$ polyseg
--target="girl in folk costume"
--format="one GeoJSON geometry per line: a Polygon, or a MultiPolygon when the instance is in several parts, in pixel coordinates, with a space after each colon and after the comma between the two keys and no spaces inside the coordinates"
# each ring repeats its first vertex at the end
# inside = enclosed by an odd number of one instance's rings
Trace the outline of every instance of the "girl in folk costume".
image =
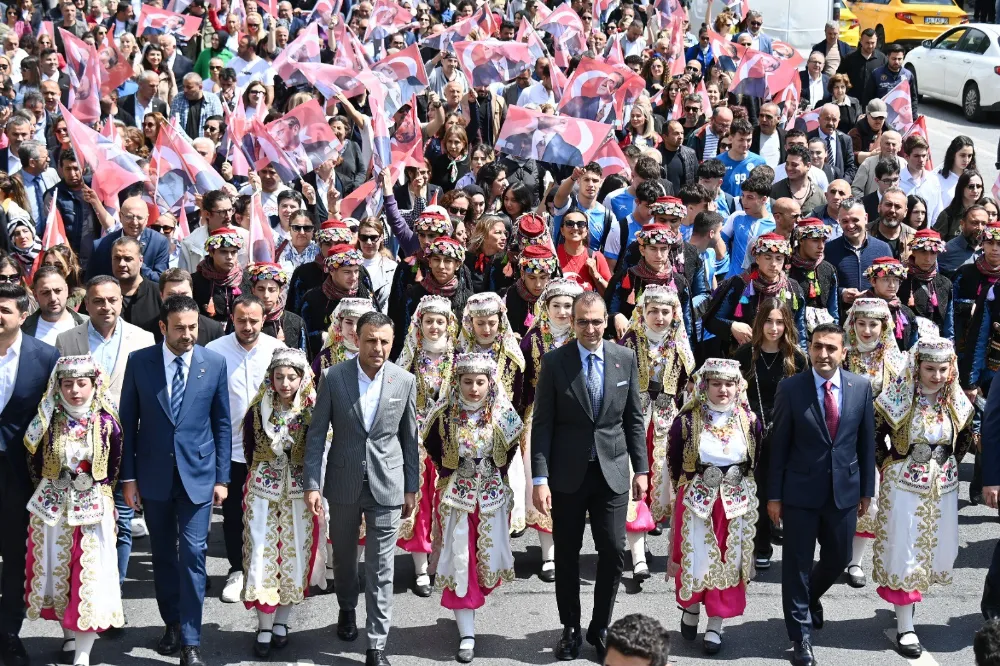
{"type": "Polygon", "coordinates": [[[63,627],[64,639],[59,663],[89,666],[90,654],[99,631],[124,625],[117,561],[115,515],[112,493],[121,462],[122,434],[116,410],[104,384],[104,377],[90,355],[61,357],[52,372],[46,392],[24,436],[32,477],[39,482],[27,506],[29,514],[25,593],[27,618],[58,620],[63,627]]]}
{"type": "Polygon", "coordinates": [[[961,388],[957,376],[957,362],[953,343],[943,338],[919,340],[911,363],[901,377],[883,390],[876,400],[877,455],[882,473],[873,562],[873,574],[879,596],[894,605],[897,621],[897,650],[907,658],[920,657],[922,649],[912,624],[915,606],[933,583],[948,585],[958,549],[958,464],[973,442],[972,427],[973,406],[961,388]]]}
{"type": "Polygon", "coordinates": [[[507,309],[500,296],[492,291],[471,295],[467,300],[463,315],[461,331],[456,349],[461,353],[487,353],[497,365],[498,377],[506,395],[511,397],[517,375],[525,370],[525,361],[517,338],[512,330],[507,315],[507,309]]]}
{"type": "MultiPolygon", "coordinates": [[[[427,417],[439,399],[446,393],[451,383],[454,364],[454,346],[458,331],[458,323],[449,300],[442,296],[424,296],[420,301],[409,328],[398,365],[416,376],[417,388],[416,402],[418,430],[422,429],[427,417]]],[[[416,506],[412,514],[400,523],[398,546],[412,554],[416,575],[414,591],[418,597],[430,597],[431,583],[428,571],[428,555],[432,552],[431,531],[437,475],[434,465],[422,449],[420,456],[420,473],[421,483],[417,491],[416,506]]]]}
{"type": "Polygon", "coordinates": [[[530,425],[535,392],[543,354],[572,342],[575,338],[572,326],[572,310],[574,298],[583,292],[583,288],[573,279],[553,278],[545,287],[538,299],[535,318],[519,346],[525,358],[525,370],[516,382],[513,402],[526,426],[521,442],[520,456],[515,457],[508,474],[510,485],[514,494],[513,507],[511,514],[511,530],[515,535],[531,526],[537,531],[542,554],[542,567],[538,577],[545,582],[555,582],[554,548],[551,517],[538,512],[534,507],[531,497],[533,486],[531,477],[530,425]]]}
{"type": "Polygon", "coordinates": [[[262,332],[284,342],[289,348],[305,349],[305,331],[303,321],[298,315],[286,310],[286,300],[288,296],[288,273],[275,263],[254,263],[249,266],[247,271],[252,287],[252,294],[260,298],[264,306],[264,320],[262,332]]]}
{"type": "MultiPolygon", "coordinates": [[[[888,305],[884,299],[858,297],[848,313],[845,325],[847,336],[844,364],[845,369],[870,379],[873,394],[876,398],[905,370],[906,356],[899,349],[894,338],[894,319],[888,305]]],[[[865,587],[866,577],[860,564],[870,539],[874,538],[878,499],[873,497],[868,512],[858,519],[853,545],[853,556],[848,568],[848,583],[855,588],[865,587]]]]}
{"type": "Polygon", "coordinates": [[[637,302],[628,331],[618,343],[636,351],[639,371],[639,389],[642,396],[643,412],[647,425],[647,452],[650,468],[650,492],[645,500],[638,502],[630,501],[627,518],[627,535],[633,563],[633,577],[639,581],[650,577],[645,554],[645,535],[670,516],[672,497],[669,473],[665,470],[668,434],[679,409],[680,396],[688,379],[695,370],[695,361],[683,322],[679,297],[674,289],[660,285],[648,285],[637,302]]]}
{"type": "Polygon", "coordinates": [[[939,272],[937,259],[940,254],[946,251],[945,244],[938,232],[928,229],[922,229],[916,233],[910,246],[910,254],[907,265],[907,277],[902,281],[898,294],[899,299],[906,304],[919,317],[926,318],[935,324],[938,332],[935,336],[954,339],[954,309],[951,280],[939,272]]]}
{"type": "Polygon", "coordinates": [[[364,314],[375,310],[373,300],[366,298],[344,298],[339,301],[330,318],[330,324],[322,350],[312,361],[312,369],[317,384],[320,373],[326,369],[343,361],[355,358],[358,353],[357,321],[364,314]]]}
{"type": "Polygon", "coordinates": [[[677,600],[682,609],[681,634],[687,640],[695,639],[702,603],[709,617],[702,647],[707,654],[715,654],[722,648],[722,620],[742,615],[746,606],[746,586],[753,575],[754,536],[758,505],[753,474],[761,435],[759,423],[747,403],[746,384],[736,360],[709,358],[694,376],[695,392],[674,422],[669,433],[669,467],[676,489],[676,502],[668,577],[674,574],[677,600]]]}
{"type": "Polygon", "coordinates": [[[192,277],[192,285],[193,295],[203,315],[225,324],[227,333],[232,332],[233,326],[231,319],[233,302],[243,293],[250,293],[251,286],[238,259],[238,254],[243,248],[243,240],[238,230],[228,227],[221,227],[212,232],[205,241],[206,256],[202,259],[192,277]]]}
{"type": "Polygon", "coordinates": [[[522,423],[499,380],[497,364],[489,354],[464,353],[456,355],[453,382],[446,397],[439,402],[424,424],[423,439],[426,450],[438,468],[439,520],[435,527],[436,583],[443,592],[441,605],[454,611],[461,641],[457,655],[458,662],[469,663],[474,657],[475,633],[475,610],[484,605],[488,594],[504,580],[514,580],[514,563],[509,536],[509,512],[510,492],[504,477],[522,431],[522,423]]]}
{"type": "Polygon", "coordinates": [[[325,586],[324,535],[319,516],[314,516],[303,500],[303,471],[306,435],[316,398],[309,364],[305,352],[297,349],[282,348],[274,351],[264,382],[246,414],[243,424],[245,454],[251,470],[242,493],[245,509],[243,539],[245,585],[241,596],[246,608],[257,610],[258,628],[253,650],[258,657],[266,659],[272,647],[283,648],[288,644],[289,619],[293,605],[303,601],[311,585],[325,586]]]}
{"type": "Polygon", "coordinates": [[[556,275],[559,268],[558,258],[548,245],[532,244],[524,248],[520,255],[518,262],[520,269],[518,278],[504,295],[504,302],[508,309],[508,317],[512,328],[519,338],[523,338],[531,327],[535,317],[535,306],[549,281],[556,275]]]}
{"type": "Polygon", "coordinates": [[[901,283],[908,277],[908,270],[900,261],[892,257],[881,257],[874,260],[864,273],[872,287],[858,295],[862,298],[879,298],[886,301],[893,318],[895,340],[900,350],[905,351],[912,348],[918,338],[918,328],[915,313],[900,301],[898,294],[901,283]]]}
{"type": "Polygon", "coordinates": [[[713,303],[703,321],[708,330],[722,339],[724,349],[728,349],[728,356],[732,356],[738,346],[751,341],[753,324],[760,302],[770,297],[776,297],[788,304],[794,315],[800,349],[806,350],[805,298],[798,283],[786,276],[784,267],[791,254],[790,243],[782,236],[775,233],[767,233],[757,238],[750,248],[751,270],[729,278],[720,285],[713,299],[713,303]]]}

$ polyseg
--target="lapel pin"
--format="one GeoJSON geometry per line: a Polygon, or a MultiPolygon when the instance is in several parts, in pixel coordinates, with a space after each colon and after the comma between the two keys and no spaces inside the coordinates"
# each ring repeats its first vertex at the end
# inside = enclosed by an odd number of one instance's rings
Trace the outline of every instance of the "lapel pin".
{"type": "Polygon", "coordinates": [[[615,366],[616,368],[620,368],[620,364],[616,363],[615,366]]]}
{"type": "Polygon", "coordinates": [[[386,378],[386,382],[390,384],[393,382],[393,378],[391,376],[386,378]]]}

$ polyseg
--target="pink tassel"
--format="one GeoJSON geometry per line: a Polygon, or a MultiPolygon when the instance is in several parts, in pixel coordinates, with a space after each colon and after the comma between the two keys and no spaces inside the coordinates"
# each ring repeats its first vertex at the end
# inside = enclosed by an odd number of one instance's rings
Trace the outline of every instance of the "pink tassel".
{"type": "Polygon", "coordinates": [[[930,292],[930,302],[932,306],[937,307],[939,303],[937,298],[936,291],[932,289],[930,292]]]}
{"type": "Polygon", "coordinates": [[[903,339],[903,329],[906,323],[904,318],[898,311],[895,318],[896,327],[895,328],[895,334],[898,339],[903,339]]]}
{"type": "Polygon", "coordinates": [[[734,314],[736,318],[740,318],[743,314],[742,309],[742,303],[738,303],[736,307],[735,312],[734,314]]]}
{"type": "Polygon", "coordinates": [[[529,328],[533,325],[534,317],[533,313],[529,312],[526,317],[525,322],[524,320],[524,325],[529,328]]]}

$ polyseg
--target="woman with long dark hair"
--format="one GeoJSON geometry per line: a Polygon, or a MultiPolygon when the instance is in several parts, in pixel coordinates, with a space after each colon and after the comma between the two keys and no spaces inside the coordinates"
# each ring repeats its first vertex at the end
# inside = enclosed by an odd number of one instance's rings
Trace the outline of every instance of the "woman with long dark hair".
{"type": "Polygon", "coordinates": [[[502,202],[502,196],[508,185],[505,166],[497,162],[492,162],[485,165],[479,170],[476,183],[484,191],[486,199],[485,213],[499,213],[502,202]]]}
{"type": "Polygon", "coordinates": [[[965,210],[974,204],[984,193],[985,182],[981,174],[976,169],[966,169],[957,179],[954,190],[954,196],[944,209],[940,213],[933,225],[933,229],[939,233],[946,242],[960,234],[960,223],[965,210]]]}
{"type": "Polygon", "coordinates": [[[929,223],[927,216],[927,201],[922,197],[915,194],[910,194],[907,198],[907,214],[904,220],[905,224],[918,231],[928,227],[929,223]]]}
{"type": "Polygon", "coordinates": [[[754,318],[751,341],[739,347],[734,355],[748,384],[747,395],[751,409],[756,414],[764,433],[760,451],[760,461],[755,471],[758,491],[759,513],[756,526],[755,547],[755,565],[758,570],[769,569],[772,552],[771,537],[779,537],[780,531],[771,522],[766,509],[766,495],[769,452],[769,433],[777,385],[783,379],[802,371],[806,366],[806,358],[798,345],[798,337],[793,313],[787,303],[776,297],[768,297],[761,302],[754,318]]]}
{"type": "Polygon", "coordinates": [[[963,135],[958,135],[951,142],[946,152],[942,167],[937,174],[941,195],[941,200],[940,204],[942,208],[949,206],[957,190],[957,183],[962,174],[968,169],[977,170],[974,143],[970,137],[963,135]]]}
{"type": "Polygon", "coordinates": [[[512,223],[519,219],[522,215],[532,212],[532,194],[531,189],[520,181],[509,183],[503,193],[501,201],[501,211],[509,220],[512,223]]]}

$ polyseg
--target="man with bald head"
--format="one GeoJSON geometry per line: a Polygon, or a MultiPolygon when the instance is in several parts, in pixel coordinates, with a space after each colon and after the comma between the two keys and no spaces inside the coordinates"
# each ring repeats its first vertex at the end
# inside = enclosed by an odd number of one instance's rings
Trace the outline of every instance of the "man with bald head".
{"type": "Polygon", "coordinates": [[[169,110],[165,101],[157,96],[159,77],[157,73],[152,71],[145,71],[137,79],[138,88],[136,93],[122,97],[118,101],[118,108],[121,115],[130,114],[135,120],[137,126],[141,127],[146,114],[156,112],[162,113],[165,117],[169,115],[169,110]]]}
{"type": "Polygon", "coordinates": [[[142,262],[140,273],[142,277],[154,283],[158,281],[160,274],[168,268],[170,252],[169,241],[161,234],[155,232],[147,227],[149,219],[149,209],[145,201],[138,197],[131,197],[123,202],[120,212],[122,228],[109,234],[103,238],[94,250],[87,268],[87,279],[99,275],[112,275],[111,247],[118,238],[125,236],[137,240],[141,246],[142,262]]]}
{"type": "Polygon", "coordinates": [[[822,106],[820,110],[820,124],[819,128],[809,133],[808,138],[819,138],[823,140],[827,150],[827,164],[833,169],[834,177],[853,181],[857,171],[854,155],[853,142],[849,136],[838,131],[837,127],[840,121],[840,108],[835,104],[830,103],[822,106]]]}
{"type": "Polygon", "coordinates": [[[884,130],[879,139],[876,150],[861,163],[851,185],[853,196],[860,198],[871,194],[877,191],[877,178],[875,172],[876,165],[883,156],[896,161],[900,171],[906,167],[906,160],[898,155],[902,147],[902,137],[898,132],[891,130],[884,130]]]}
{"type": "Polygon", "coordinates": [[[714,111],[710,121],[690,135],[684,144],[693,149],[698,157],[702,161],[715,158],[719,154],[718,146],[722,137],[728,134],[733,121],[733,112],[726,107],[717,107],[714,111]]]}
{"type": "Polygon", "coordinates": [[[851,196],[851,188],[849,183],[841,178],[830,183],[825,193],[826,203],[814,209],[808,216],[817,218],[832,229],[831,233],[827,236],[827,240],[831,240],[840,236],[842,232],[839,224],[840,208],[841,202],[851,196]]]}
{"type": "Polygon", "coordinates": [[[775,103],[764,103],[760,108],[758,115],[758,126],[754,128],[750,151],[759,155],[763,158],[768,166],[775,168],[780,164],[784,163],[786,158],[785,147],[785,130],[778,127],[781,111],[775,103]]]}
{"type": "Polygon", "coordinates": [[[59,105],[61,98],[61,90],[57,81],[50,79],[40,83],[39,88],[43,98],[45,111],[50,115],[54,115],[59,114],[59,105]]]}

